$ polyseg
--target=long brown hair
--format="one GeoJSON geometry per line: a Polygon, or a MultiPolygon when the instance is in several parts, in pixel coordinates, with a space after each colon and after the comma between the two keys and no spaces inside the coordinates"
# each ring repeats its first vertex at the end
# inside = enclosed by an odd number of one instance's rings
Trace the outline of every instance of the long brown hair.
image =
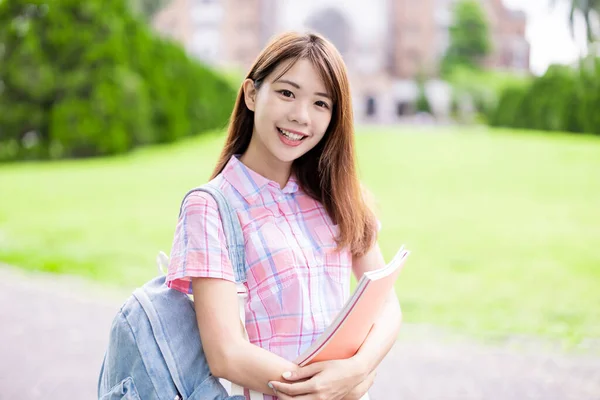
{"type": "MultiPolygon", "coordinates": [[[[376,218],[364,199],[356,168],[353,117],[349,83],[345,66],[341,56],[335,47],[320,35],[312,33],[304,34],[289,32],[275,37],[258,56],[246,78],[254,81],[257,89],[281,62],[291,60],[288,69],[299,59],[308,59],[319,72],[333,100],[332,118],[324,136],[315,147],[293,162],[292,169],[301,188],[310,196],[322,203],[330,217],[339,226],[338,247],[350,246],[353,255],[362,255],[371,247],[376,235],[376,218]]],[[[234,109],[231,116],[225,145],[212,175],[212,179],[222,171],[232,155],[244,153],[247,149],[252,135],[254,123],[254,113],[245,105],[243,85],[239,91],[234,109]]]]}

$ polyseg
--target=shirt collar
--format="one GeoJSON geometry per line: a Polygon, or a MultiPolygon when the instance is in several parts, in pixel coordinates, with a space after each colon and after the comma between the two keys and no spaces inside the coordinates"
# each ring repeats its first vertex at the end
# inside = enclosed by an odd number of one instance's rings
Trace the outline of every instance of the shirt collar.
{"type": "Polygon", "coordinates": [[[296,177],[291,175],[285,187],[281,190],[278,183],[267,178],[250,169],[238,159],[240,155],[233,155],[230,159],[222,172],[223,176],[239,193],[248,203],[253,204],[262,192],[266,190],[274,190],[286,194],[291,194],[297,192],[299,188],[296,177]]]}

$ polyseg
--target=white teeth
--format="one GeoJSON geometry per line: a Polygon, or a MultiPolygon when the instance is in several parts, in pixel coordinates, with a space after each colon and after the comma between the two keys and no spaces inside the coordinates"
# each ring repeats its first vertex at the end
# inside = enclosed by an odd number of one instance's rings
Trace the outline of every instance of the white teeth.
{"type": "Polygon", "coordinates": [[[281,133],[285,136],[292,140],[301,140],[304,136],[287,131],[280,128],[278,128],[281,133]]]}

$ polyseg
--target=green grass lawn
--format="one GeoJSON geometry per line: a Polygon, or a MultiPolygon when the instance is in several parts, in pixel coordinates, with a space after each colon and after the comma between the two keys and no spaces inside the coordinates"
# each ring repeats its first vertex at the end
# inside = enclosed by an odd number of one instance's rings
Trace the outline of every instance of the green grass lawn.
{"type": "MultiPolygon", "coordinates": [[[[600,338],[600,137],[469,129],[439,130],[401,128],[367,129],[357,136],[362,178],[377,198],[382,228],[380,242],[387,259],[404,242],[413,252],[396,288],[403,307],[405,321],[444,326],[475,335],[535,334],[574,343],[586,338],[600,338]]],[[[157,250],[169,251],[181,198],[187,189],[207,181],[224,139],[222,135],[211,134],[172,145],[147,148],[126,156],[107,159],[0,165],[0,261],[29,269],[81,275],[113,285],[135,287],[156,274],[154,260],[157,250]]]]}

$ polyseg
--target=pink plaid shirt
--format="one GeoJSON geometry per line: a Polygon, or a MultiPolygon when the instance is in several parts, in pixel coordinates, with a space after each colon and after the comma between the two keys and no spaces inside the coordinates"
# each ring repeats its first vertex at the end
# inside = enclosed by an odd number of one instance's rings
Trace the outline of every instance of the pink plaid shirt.
{"type": "MultiPolygon", "coordinates": [[[[246,307],[246,326],[250,342],[291,361],[304,351],[325,329],[341,309],[348,297],[352,256],[348,248],[337,251],[335,239],[339,229],[332,222],[322,204],[303,192],[292,176],[284,188],[251,170],[233,156],[215,181],[239,217],[245,241],[248,300],[246,307]]],[[[225,238],[216,203],[209,194],[194,191],[186,200],[176,228],[167,277],[169,287],[191,294],[191,277],[208,277],[234,281],[233,269],[225,246],[225,238]]]]}

